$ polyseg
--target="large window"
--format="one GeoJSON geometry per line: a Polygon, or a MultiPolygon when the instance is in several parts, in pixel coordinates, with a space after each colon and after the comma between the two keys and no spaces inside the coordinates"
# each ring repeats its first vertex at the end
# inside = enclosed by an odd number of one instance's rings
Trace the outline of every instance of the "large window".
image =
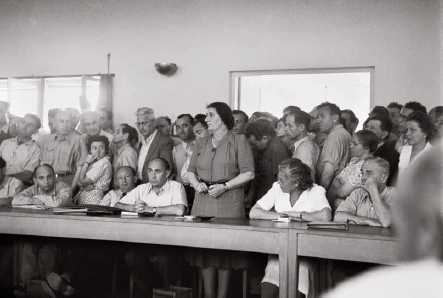
{"type": "Polygon", "coordinates": [[[18,116],[22,116],[27,113],[32,113],[38,115],[42,120],[43,127],[47,127],[47,116],[48,110],[55,108],[59,108],[63,109],[69,107],[75,108],[80,111],[88,109],[95,109],[102,106],[112,108],[109,97],[112,96],[112,79],[112,75],[85,75],[81,76],[67,76],[49,77],[27,78],[16,78],[0,79],[0,100],[6,101],[10,102],[10,114],[18,116]]]}
{"type": "Polygon", "coordinates": [[[308,112],[321,103],[327,101],[337,104],[342,109],[351,109],[360,120],[359,128],[366,118],[373,102],[373,84],[374,68],[370,67],[360,68],[314,69],[292,70],[248,71],[231,72],[231,106],[235,109],[241,109],[249,115],[257,111],[266,111],[278,117],[282,117],[282,110],[289,105],[295,105],[308,112]]]}

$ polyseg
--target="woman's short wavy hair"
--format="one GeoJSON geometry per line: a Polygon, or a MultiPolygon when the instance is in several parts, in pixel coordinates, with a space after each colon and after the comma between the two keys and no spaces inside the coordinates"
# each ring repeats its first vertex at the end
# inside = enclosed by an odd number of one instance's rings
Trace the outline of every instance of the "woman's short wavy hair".
{"type": "Polygon", "coordinates": [[[369,150],[369,152],[373,153],[377,150],[378,146],[378,139],[374,132],[373,132],[369,130],[361,130],[355,133],[355,134],[362,145],[364,149],[369,150]]]}
{"type": "Polygon", "coordinates": [[[96,136],[89,136],[87,142],[87,149],[90,154],[91,152],[91,146],[93,142],[102,142],[105,146],[105,153],[108,154],[109,152],[109,141],[107,137],[105,136],[100,135],[96,136]]]}
{"type": "Polygon", "coordinates": [[[231,108],[225,103],[223,102],[213,102],[206,107],[209,108],[213,108],[216,110],[222,121],[227,127],[230,131],[234,126],[234,119],[231,108]]]}
{"type": "Polygon", "coordinates": [[[307,190],[313,186],[314,182],[311,169],[299,159],[295,158],[289,158],[281,162],[279,166],[279,171],[283,172],[288,178],[293,181],[298,183],[298,188],[301,190],[307,190]]]}
{"type": "Polygon", "coordinates": [[[416,122],[422,131],[424,133],[427,135],[426,138],[428,141],[432,139],[434,131],[434,126],[431,121],[431,120],[428,115],[420,111],[415,111],[413,112],[407,116],[406,121],[407,122],[412,121],[416,122]]]}

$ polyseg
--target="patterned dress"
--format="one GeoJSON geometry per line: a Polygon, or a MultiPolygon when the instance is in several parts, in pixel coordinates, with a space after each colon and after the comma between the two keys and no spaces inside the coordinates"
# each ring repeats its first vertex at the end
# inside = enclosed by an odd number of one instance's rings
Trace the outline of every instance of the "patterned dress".
{"type": "Polygon", "coordinates": [[[91,204],[98,205],[103,198],[105,193],[108,191],[112,176],[112,166],[110,162],[109,157],[104,157],[89,166],[87,171],[86,176],[94,182],[94,183],[88,186],[81,190],[78,196],[78,204],[82,205],[85,204],[91,204]]]}

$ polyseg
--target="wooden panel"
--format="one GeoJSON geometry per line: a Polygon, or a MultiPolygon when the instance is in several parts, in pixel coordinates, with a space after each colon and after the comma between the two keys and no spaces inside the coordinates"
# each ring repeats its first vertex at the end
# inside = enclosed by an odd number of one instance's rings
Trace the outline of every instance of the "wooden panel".
{"type": "Polygon", "coordinates": [[[66,216],[62,219],[53,217],[10,217],[2,215],[0,222],[0,233],[54,237],[75,238],[132,242],[197,247],[270,253],[279,254],[279,246],[274,244],[279,243],[279,230],[275,229],[276,232],[244,229],[233,229],[215,225],[198,227],[194,225],[161,225],[146,221],[136,222],[104,221],[96,220],[92,221],[80,220],[66,216]]]}
{"type": "Polygon", "coordinates": [[[336,237],[323,235],[303,234],[298,234],[298,255],[331,259],[377,263],[382,264],[393,264],[396,260],[398,242],[391,240],[381,240],[347,237],[336,237]]]}

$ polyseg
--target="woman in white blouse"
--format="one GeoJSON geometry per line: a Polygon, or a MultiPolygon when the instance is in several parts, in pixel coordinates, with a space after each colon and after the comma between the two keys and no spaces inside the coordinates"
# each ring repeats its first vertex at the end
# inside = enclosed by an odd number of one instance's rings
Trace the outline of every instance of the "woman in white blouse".
{"type": "Polygon", "coordinates": [[[430,119],[427,114],[419,111],[414,111],[407,117],[406,122],[406,126],[407,130],[406,135],[408,145],[403,146],[400,153],[399,163],[398,167],[400,180],[404,172],[415,158],[420,154],[431,147],[429,141],[433,135],[434,128],[430,119]]]}
{"type": "MultiPolygon", "coordinates": [[[[274,183],[271,189],[252,208],[250,214],[250,219],[276,219],[285,214],[292,218],[307,221],[331,221],[332,218],[331,209],[327,200],[324,188],[315,184],[312,177],[310,168],[294,157],[283,161],[279,166],[278,181],[274,183]]],[[[269,255],[268,262],[265,272],[265,276],[262,282],[262,293],[261,297],[278,297],[279,285],[279,269],[278,256],[274,255],[269,255]]],[[[300,258],[299,277],[299,291],[303,293],[308,297],[309,287],[309,267],[312,267],[307,260],[300,258]]]]}

